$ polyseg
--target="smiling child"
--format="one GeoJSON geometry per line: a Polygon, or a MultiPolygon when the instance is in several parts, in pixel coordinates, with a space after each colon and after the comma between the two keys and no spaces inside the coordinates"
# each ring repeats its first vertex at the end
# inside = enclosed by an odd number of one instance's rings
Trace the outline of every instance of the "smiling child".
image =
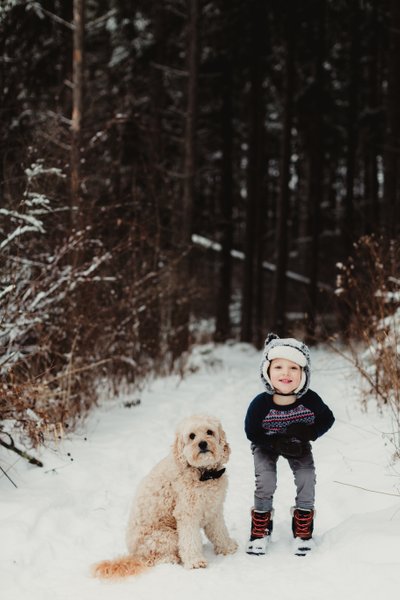
{"type": "Polygon", "coordinates": [[[325,433],[334,424],[334,417],[330,409],[315,392],[309,389],[310,379],[310,351],[304,343],[293,338],[280,338],[274,334],[269,334],[265,342],[261,367],[261,375],[266,391],[256,396],[249,406],[245,420],[245,432],[251,443],[255,469],[255,482],[254,507],[251,512],[251,533],[246,550],[249,554],[265,554],[272,530],[273,518],[273,498],[277,483],[277,462],[280,455],[286,458],[293,473],[297,493],[292,513],[292,530],[294,538],[303,540],[311,540],[313,531],[315,508],[315,469],[310,440],[314,441],[325,433]]]}

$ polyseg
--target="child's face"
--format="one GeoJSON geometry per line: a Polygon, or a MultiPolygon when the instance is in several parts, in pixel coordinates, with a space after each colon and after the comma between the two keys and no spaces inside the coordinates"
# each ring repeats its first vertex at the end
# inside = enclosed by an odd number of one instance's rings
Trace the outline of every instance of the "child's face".
{"type": "Polygon", "coordinates": [[[277,358],[272,360],[269,369],[269,375],[273,388],[278,392],[285,394],[289,394],[295,390],[300,385],[302,370],[300,366],[293,362],[286,359],[277,358]]]}

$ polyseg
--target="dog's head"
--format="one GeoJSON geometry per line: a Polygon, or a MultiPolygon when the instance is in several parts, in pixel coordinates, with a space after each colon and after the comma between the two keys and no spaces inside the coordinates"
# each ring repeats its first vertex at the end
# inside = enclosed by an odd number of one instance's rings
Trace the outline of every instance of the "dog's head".
{"type": "Polygon", "coordinates": [[[173,451],[175,459],[179,465],[185,467],[188,465],[198,468],[214,468],[224,464],[228,461],[230,453],[230,448],[220,422],[217,418],[205,415],[194,415],[183,420],[177,428],[173,451]]]}

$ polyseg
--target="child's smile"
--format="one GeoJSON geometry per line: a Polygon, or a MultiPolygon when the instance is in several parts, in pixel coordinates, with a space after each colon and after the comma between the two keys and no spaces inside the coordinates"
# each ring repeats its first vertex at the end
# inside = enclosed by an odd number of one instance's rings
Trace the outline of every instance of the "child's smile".
{"type": "Polygon", "coordinates": [[[302,371],[301,367],[295,363],[286,359],[277,358],[277,359],[272,360],[269,370],[269,376],[273,387],[278,393],[289,394],[295,390],[300,385],[302,371]]]}

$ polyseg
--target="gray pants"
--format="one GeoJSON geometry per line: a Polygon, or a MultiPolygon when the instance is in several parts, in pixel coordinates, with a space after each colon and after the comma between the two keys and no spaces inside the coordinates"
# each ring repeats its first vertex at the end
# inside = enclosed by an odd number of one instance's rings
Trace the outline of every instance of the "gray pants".
{"type": "MultiPolygon", "coordinates": [[[[252,445],[252,450],[254,459],[255,473],[255,482],[254,509],[261,511],[270,511],[273,506],[273,498],[277,485],[277,463],[279,456],[268,452],[257,446],[252,445]]],[[[287,458],[288,462],[293,473],[297,492],[295,502],[295,506],[299,508],[310,509],[314,509],[315,495],[315,487],[316,479],[314,461],[311,449],[306,455],[300,458],[287,458]]]]}

